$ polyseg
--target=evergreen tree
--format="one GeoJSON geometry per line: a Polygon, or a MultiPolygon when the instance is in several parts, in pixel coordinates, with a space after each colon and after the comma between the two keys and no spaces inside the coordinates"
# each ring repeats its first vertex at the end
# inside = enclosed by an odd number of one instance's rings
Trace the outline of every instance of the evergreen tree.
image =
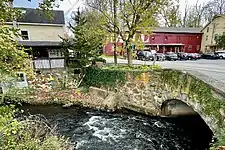
{"type": "Polygon", "coordinates": [[[224,34],[220,36],[216,36],[215,39],[218,49],[219,48],[225,49],[225,34],[224,34]]]}
{"type": "Polygon", "coordinates": [[[65,39],[63,39],[63,44],[66,49],[67,53],[66,58],[67,56],[67,65],[69,65],[69,67],[75,67],[83,69],[86,66],[91,64],[92,60],[99,56],[101,56],[100,55],[99,51],[102,49],[104,34],[101,29],[99,25],[100,20],[99,16],[94,13],[96,12],[90,11],[86,11],[80,12],[80,10],[79,10],[74,14],[74,18],[73,16],[72,19],[74,23],[72,25],[70,22],[69,27],[70,29],[73,34],[73,36],[69,38],[65,39]],[[69,54],[68,51],[73,52],[73,55],[69,54]]]}

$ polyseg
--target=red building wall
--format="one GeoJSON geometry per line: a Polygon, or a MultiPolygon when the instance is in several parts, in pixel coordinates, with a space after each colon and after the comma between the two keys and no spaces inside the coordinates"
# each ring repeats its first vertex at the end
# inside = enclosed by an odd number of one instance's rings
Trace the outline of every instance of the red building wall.
{"type": "MultiPolygon", "coordinates": [[[[181,50],[184,52],[193,53],[199,53],[201,48],[201,45],[202,33],[153,33],[153,34],[149,36],[149,42],[145,43],[148,44],[155,44],[153,45],[161,44],[159,45],[167,44],[166,48],[167,46],[167,48],[171,47],[167,45],[171,45],[172,47],[173,43],[175,47],[175,44],[183,44],[183,46],[181,46],[181,50]]],[[[161,52],[161,47],[160,50],[161,52]]]]}
{"type": "MultiPolygon", "coordinates": [[[[202,33],[167,33],[157,32],[153,32],[152,35],[145,35],[144,39],[146,45],[152,45],[151,48],[155,48],[155,50],[157,46],[156,46],[158,43],[159,47],[159,52],[163,52],[163,46],[165,46],[165,50],[166,49],[164,52],[172,51],[175,51],[175,47],[179,47],[179,51],[190,53],[199,53],[201,48],[201,45],[202,33]],[[183,46],[176,46],[180,44],[183,46]]],[[[103,50],[106,55],[113,55],[113,44],[111,43],[107,43],[109,44],[105,45],[104,50],[103,50]]]]}

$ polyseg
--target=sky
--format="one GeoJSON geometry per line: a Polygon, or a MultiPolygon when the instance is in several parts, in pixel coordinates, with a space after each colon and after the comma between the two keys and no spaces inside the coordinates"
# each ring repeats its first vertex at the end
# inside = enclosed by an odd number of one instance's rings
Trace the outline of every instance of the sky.
{"type": "MultiPolygon", "coordinates": [[[[59,2],[60,7],[58,8],[56,8],[54,9],[63,10],[65,14],[65,18],[67,22],[68,21],[70,20],[71,13],[72,11],[76,11],[78,7],[82,7],[83,5],[83,1],[85,0],[63,0],[63,2],[59,2]]],[[[36,8],[38,7],[38,3],[42,0],[31,0],[31,2],[30,2],[27,0],[14,0],[14,6],[17,7],[21,7],[36,8]]],[[[182,13],[185,7],[185,1],[189,2],[187,3],[191,5],[192,5],[196,3],[198,1],[200,2],[198,3],[203,3],[209,1],[207,0],[180,0],[180,9],[182,13]]]]}

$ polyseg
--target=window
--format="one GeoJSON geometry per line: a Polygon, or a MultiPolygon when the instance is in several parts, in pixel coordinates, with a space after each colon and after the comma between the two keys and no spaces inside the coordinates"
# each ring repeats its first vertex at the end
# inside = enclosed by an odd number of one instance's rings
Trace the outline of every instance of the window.
{"type": "Polygon", "coordinates": [[[208,36],[206,36],[206,42],[208,40],[208,36]]]}
{"type": "Polygon", "coordinates": [[[177,38],[177,42],[179,43],[181,41],[181,37],[179,35],[177,38]]]}
{"type": "Polygon", "coordinates": [[[165,36],[165,40],[168,40],[168,36],[165,36]]]}
{"type": "Polygon", "coordinates": [[[22,73],[18,73],[17,76],[18,76],[18,80],[16,81],[20,82],[24,82],[25,80],[24,74],[22,73]]]}
{"type": "Polygon", "coordinates": [[[21,34],[22,40],[29,40],[29,36],[28,31],[24,30],[21,30],[21,34]]]}
{"type": "Polygon", "coordinates": [[[192,49],[192,45],[189,45],[188,50],[191,51],[192,49]]]}
{"type": "Polygon", "coordinates": [[[197,51],[200,51],[200,45],[197,45],[197,51]]]}
{"type": "Polygon", "coordinates": [[[0,86],[0,94],[3,94],[3,87],[0,86]]]}
{"type": "Polygon", "coordinates": [[[219,35],[218,34],[214,34],[214,40],[218,40],[217,39],[219,35]]]}
{"type": "Polygon", "coordinates": [[[209,27],[207,27],[207,32],[209,32],[209,27]]]}
{"type": "Polygon", "coordinates": [[[155,39],[155,37],[153,35],[152,38],[153,42],[155,39]]]}
{"type": "Polygon", "coordinates": [[[59,49],[52,49],[50,50],[49,51],[49,57],[62,57],[63,56],[63,52],[59,49]]]}

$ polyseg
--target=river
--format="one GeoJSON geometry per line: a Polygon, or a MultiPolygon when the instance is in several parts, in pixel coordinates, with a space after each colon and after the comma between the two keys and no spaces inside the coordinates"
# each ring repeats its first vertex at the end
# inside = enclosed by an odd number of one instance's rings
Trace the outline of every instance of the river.
{"type": "Polygon", "coordinates": [[[50,125],[53,126],[57,125],[57,128],[60,134],[70,138],[74,142],[76,143],[76,149],[81,150],[201,150],[208,149],[209,141],[211,141],[212,133],[199,116],[173,117],[150,117],[126,110],[114,113],[99,111],[83,108],[73,107],[66,109],[56,105],[42,106],[37,106],[25,105],[21,107],[25,112],[24,114],[40,115],[42,117],[46,118],[50,125]]]}

